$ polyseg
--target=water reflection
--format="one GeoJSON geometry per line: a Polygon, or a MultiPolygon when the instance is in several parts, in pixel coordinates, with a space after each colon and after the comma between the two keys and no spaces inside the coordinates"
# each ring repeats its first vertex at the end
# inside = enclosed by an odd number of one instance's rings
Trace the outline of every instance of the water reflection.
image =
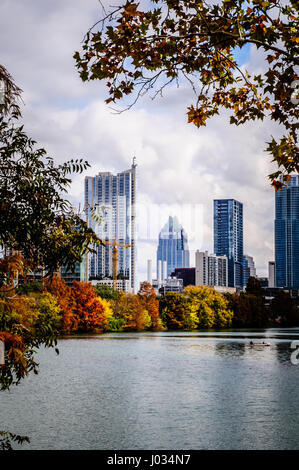
{"type": "MultiPolygon", "coordinates": [[[[216,331],[184,332],[168,333],[168,342],[167,349],[172,350],[179,351],[183,354],[205,356],[216,356],[227,359],[236,359],[258,361],[266,361],[286,363],[290,363],[290,358],[292,351],[290,347],[292,341],[299,338],[299,329],[293,329],[285,330],[277,329],[266,330],[247,330],[216,331]]],[[[157,334],[156,338],[160,336],[165,338],[165,335],[157,334]]],[[[147,339],[154,337],[149,335],[147,339]]]]}
{"type": "Polygon", "coordinates": [[[299,419],[295,411],[299,405],[299,368],[290,363],[290,344],[293,339],[299,339],[299,329],[273,329],[269,330],[241,330],[149,333],[111,333],[103,335],[85,335],[59,340],[60,356],[49,350],[39,350],[40,372],[39,376],[31,376],[9,393],[1,392],[1,428],[15,430],[20,434],[31,434],[31,449],[270,449],[298,449],[299,419]],[[260,345],[263,341],[271,344],[267,347],[260,345]]]}

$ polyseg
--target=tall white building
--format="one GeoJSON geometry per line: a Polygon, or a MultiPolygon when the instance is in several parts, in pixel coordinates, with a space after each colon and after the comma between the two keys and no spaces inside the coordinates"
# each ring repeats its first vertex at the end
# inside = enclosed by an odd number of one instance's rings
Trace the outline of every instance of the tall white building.
{"type": "Polygon", "coordinates": [[[268,266],[268,287],[276,287],[275,284],[275,261],[269,261],[268,266]]]}
{"type": "MultiPolygon", "coordinates": [[[[112,242],[116,239],[117,243],[123,245],[132,245],[128,248],[122,247],[117,248],[118,257],[117,262],[117,272],[119,277],[130,280],[130,286],[134,291],[136,284],[136,216],[135,210],[136,196],[136,165],[133,159],[132,167],[129,169],[114,175],[109,172],[102,172],[95,176],[85,178],[85,206],[87,214],[87,219],[89,224],[101,239],[112,242]],[[100,220],[96,220],[92,215],[95,211],[95,208],[100,220]]],[[[106,246],[95,247],[96,253],[89,255],[89,277],[101,279],[107,277],[112,277],[113,273],[113,263],[112,256],[113,246],[106,245],[106,246]]]]}
{"type": "Polygon", "coordinates": [[[228,261],[226,255],[218,256],[214,254],[208,254],[208,251],[202,252],[198,250],[196,252],[196,262],[195,281],[196,285],[221,286],[228,286],[228,261]]]}

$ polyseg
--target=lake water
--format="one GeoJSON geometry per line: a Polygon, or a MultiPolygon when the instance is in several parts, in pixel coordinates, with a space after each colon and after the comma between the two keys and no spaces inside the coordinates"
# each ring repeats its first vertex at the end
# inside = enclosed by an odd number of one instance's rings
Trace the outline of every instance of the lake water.
{"type": "Polygon", "coordinates": [[[30,436],[31,443],[24,445],[24,449],[251,449],[299,449],[299,366],[291,363],[291,340],[299,340],[299,329],[243,330],[196,332],[122,333],[67,338],[59,341],[59,356],[52,349],[41,349],[38,354],[40,373],[24,379],[20,385],[0,394],[0,429],[30,436]],[[267,342],[270,346],[249,345],[251,340],[256,343],[267,342]]]}

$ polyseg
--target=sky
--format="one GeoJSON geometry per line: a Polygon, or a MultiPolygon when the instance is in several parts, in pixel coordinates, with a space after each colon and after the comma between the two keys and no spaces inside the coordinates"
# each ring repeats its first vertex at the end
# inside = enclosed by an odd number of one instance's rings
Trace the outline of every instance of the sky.
{"type": "MultiPolygon", "coordinates": [[[[105,82],[82,83],[76,69],[73,55],[80,47],[84,34],[101,16],[102,10],[98,0],[0,0],[0,63],[6,67],[23,91],[23,120],[26,132],[59,163],[74,158],[84,158],[92,166],[81,175],[75,175],[68,197],[76,207],[84,202],[84,176],[95,176],[100,171],[120,172],[131,167],[133,155],[137,159],[138,215],[138,281],[146,280],[147,259],[152,259],[155,270],[158,233],[170,215],[177,215],[188,235],[192,267],[197,249],[213,252],[213,198],[233,198],[243,203],[244,217],[244,253],[253,256],[259,276],[268,276],[268,261],[274,259],[274,192],[266,175],[275,170],[264,144],[281,131],[271,122],[254,122],[238,127],[230,125],[227,113],[223,113],[207,122],[207,126],[199,129],[187,122],[187,107],[196,101],[188,85],[168,87],[161,98],[143,97],[136,107],[117,115],[103,102],[107,97],[105,82]]],[[[252,48],[238,55],[243,67],[261,74],[265,68],[265,62],[261,53],[252,48]]],[[[110,3],[104,0],[106,8],[110,3]]]]}

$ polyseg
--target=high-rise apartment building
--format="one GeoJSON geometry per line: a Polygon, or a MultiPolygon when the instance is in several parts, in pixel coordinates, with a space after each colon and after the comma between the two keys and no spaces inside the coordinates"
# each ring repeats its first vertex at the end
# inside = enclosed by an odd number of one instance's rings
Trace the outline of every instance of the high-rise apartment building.
{"type": "MultiPolygon", "coordinates": [[[[132,245],[128,248],[122,247],[117,247],[117,269],[118,277],[124,279],[128,279],[133,290],[135,289],[136,279],[136,216],[135,212],[136,194],[136,165],[134,161],[132,167],[129,169],[114,175],[109,172],[102,172],[94,177],[85,177],[85,205],[89,226],[93,228],[96,233],[101,239],[112,242],[115,240],[118,244],[123,245],[127,244],[132,245]],[[96,210],[101,220],[97,221],[92,215],[96,210]]],[[[112,256],[113,246],[106,245],[106,246],[95,247],[96,253],[89,255],[89,277],[101,279],[107,277],[112,277],[113,273],[113,260],[112,256]]]]}
{"type": "Polygon", "coordinates": [[[169,277],[172,272],[177,268],[189,268],[189,253],[187,236],[183,228],[179,223],[177,217],[170,216],[168,221],[159,234],[159,242],[157,252],[157,279],[163,280],[169,277]]]}
{"type": "Polygon", "coordinates": [[[206,251],[201,253],[198,249],[195,255],[196,266],[195,271],[195,284],[198,285],[221,286],[228,286],[228,261],[225,255],[221,256],[217,256],[214,254],[210,254],[206,251]]]}
{"type": "Polygon", "coordinates": [[[275,259],[276,281],[276,287],[299,288],[299,175],[293,175],[287,185],[275,193],[275,259]]]}
{"type": "Polygon", "coordinates": [[[243,286],[246,287],[249,277],[256,277],[256,270],[254,261],[252,257],[248,255],[244,255],[243,260],[243,286]]]}
{"type": "Polygon", "coordinates": [[[243,204],[233,199],[222,199],[220,200],[214,200],[214,251],[217,256],[226,255],[228,260],[228,286],[242,288],[243,286],[243,204]]]}

